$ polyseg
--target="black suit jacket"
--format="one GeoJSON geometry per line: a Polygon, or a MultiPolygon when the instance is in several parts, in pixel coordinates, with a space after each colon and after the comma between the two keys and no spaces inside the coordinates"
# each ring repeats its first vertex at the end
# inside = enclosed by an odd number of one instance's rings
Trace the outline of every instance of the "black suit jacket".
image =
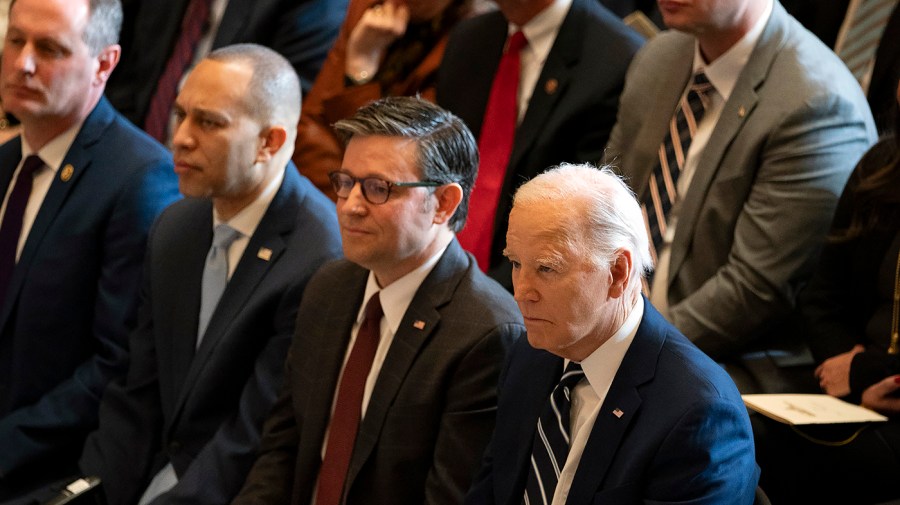
{"type": "MultiPolygon", "coordinates": [[[[746,409],[729,375],[674,328],[645,300],[643,317],[633,341],[625,355],[599,411],[580,460],[566,501],[566,505],[671,503],[710,504],[752,504],[760,471],[755,464],[753,438],[746,409]]],[[[496,428],[482,468],[465,503],[472,505],[519,505],[522,501],[538,418],[563,372],[563,359],[532,347],[524,339],[515,346],[501,381],[496,428]]]]}
{"type": "MultiPolygon", "coordinates": [[[[514,145],[497,209],[489,275],[511,290],[511,270],[502,255],[513,193],[519,185],[551,166],[564,162],[596,162],[601,158],[618,109],[618,100],[629,63],[642,43],[640,36],[595,0],[574,0],[544,65],[524,117],[516,131],[514,145]]],[[[460,23],[451,34],[440,70],[437,93],[438,103],[463,119],[477,139],[480,134],[494,74],[500,60],[507,35],[507,21],[500,12],[493,12],[460,23]]]]}
{"type": "Polygon", "coordinates": [[[298,306],[305,284],[322,262],[340,255],[340,243],[334,206],[289,164],[285,172],[285,179],[255,231],[220,300],[199,348],[195,352],[203,268],[212,239],[212,208],[210,200],[185,199],[162,213],[150,237],[138,329],[131,334],[132,354],[127,380],[113,383],[102,401],[99,430],[89,437],[80,463],[84,474],[101,476],[108,505],[134,505],[156,472],[171,460],[180,482],[153,503],[225,504],[234,497],[254,460],[262,424],[276,396],[298,306]]]}
{"type": "Polygon", "coordinates": [[[900,37],[900,4],[894,10],[890,17],[876,52],[876,58],[872,76],[867,96],[875,121],[877,129],[881,134],[897,127],[894,114],[900,114],[897,103],[897,88],[900,77],[900,37]]]}
{"type": "MultiPolygon", "coordinates": [[[[229,0],[211,49],[238,43],[255,43],[269,47],[281,54],[291,62],[301,79],[303,91],[308,91],[336,37],[346,11],[348,0],[229,0]]],[[[122,33],[123,56],[120,64],[107,85],[106,93],[112,103],[129,119],[142,126],[153,94],[180,33],[182,20],[190,0],[133,0],[125,5],[126,17],[122,33]]]]}
{"type": "MultiPolygon", "coordinates": [[[[493,427],[496,399],[496,384],[506,349],[525,331],[513,297],[479,271],[473,259],[454,240],[415,294],[398,329],[379,374],[358,433],[350,464],[344,495],[344,504],[460,504],[493,427]]],[[[286,365],[284,388],[264,429],[261,454],[234,504],[309,504],[318,475],[325,432],[329,423],[334,394],[352,326],[364,294],[368,271],[346,260],[325,265],[308,284],[298,315],[297,328],[286,365]]]]}
{"type": "MultiPolygon", "coordinates": [[[[179,196],[170,153],[120,116],[103,98],[84,122],[42,203],[13,274],[5,303],[0,309],[0,472],[3,476],[0,491],[23,490],[75,471],[75,465],[86,435],[96,427],[99,402],[108,381],[126,372],[127,333],[134,324],[147,231],[160,211],[179,196]]],[[[19,137],[0,147],[0,190],[5,194],[22,153],[19,137]]]]}

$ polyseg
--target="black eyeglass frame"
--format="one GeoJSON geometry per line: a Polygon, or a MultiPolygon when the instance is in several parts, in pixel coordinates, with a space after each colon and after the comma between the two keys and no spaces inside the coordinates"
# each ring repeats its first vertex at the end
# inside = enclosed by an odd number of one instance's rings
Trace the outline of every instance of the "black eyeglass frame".
{"type": "Polygon", "coordinates": [[[374,205],[380,205],[386,203],[389,199],[391,195],[391,191],[393,187],[439,187],[448,183],[434,181],[422,181],[400,182],[389,181],[376,176],[364,177],[356,177],[341,171],[333,171],[328,174],[332,187],[339,198],[347,198],[355,185],[359,184],[364,198],[368,202],[374,205]],[[386,195],[383,201],[377,202],[370,199],[366,189],[366,181],[370,180],[379,181],[385,183],[387,187],[386,195]],[[341,196],[339,190],[337,177],[347,177],[353,182],[346,196],[341,196]]]}

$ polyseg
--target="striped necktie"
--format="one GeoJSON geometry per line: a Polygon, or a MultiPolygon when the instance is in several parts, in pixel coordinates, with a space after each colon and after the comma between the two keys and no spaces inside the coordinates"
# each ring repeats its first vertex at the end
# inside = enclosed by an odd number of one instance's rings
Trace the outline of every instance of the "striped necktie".
{"type": "Polygon", "coordinates": [[[580,363],[570,362],[552,393],[539,418],[534,439],[527,481],[522,504],[527,505],[548,505],[552,502],[561,471],[564,466],[569,451],[570,439],[570,420],[571,396],[573,388],[585,375],[580,363]]]}
{"type": "Polygon", "coordinates": [[[876,53],[889,19],[898,4],[898,0],[856,0],[851,3],[842,33],[836,48],[837,54],[846,65],[865,91],[867,91],[876,53]]]}
{"type": "Polygon", "coordinates": [[[670,122],[668,134],[658,150],[659,162],[651,174],[648,182],[649,186],[642,199],[642,207],[651,240],[651,252],[655,263],[665,235],[671,209],[677,201],[677,181],[684,168],[690,144],[707,107],[708,100],[707,95],[713,88],[703,72],[694,75],[693,82],[686,96],[682,97],[670,122]]]}

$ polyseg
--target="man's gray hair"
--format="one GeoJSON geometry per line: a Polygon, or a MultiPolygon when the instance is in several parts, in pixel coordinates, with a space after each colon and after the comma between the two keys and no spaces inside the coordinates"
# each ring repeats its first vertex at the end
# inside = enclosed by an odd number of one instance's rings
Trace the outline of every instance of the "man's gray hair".
{"type": "Polygon", "coordinates": [[[108,46],[118,43],[123,19],[122,5],[119,0],[89,0],[89,20],[82,37],[94,57],[108,46]]]}
{"type": "Polygon", "coordinates": [[[641,209],[632,191],[619,176],[615,174],[609,166],[595,167],[589,164],[570,164],[564,163],[539,175],[519,188],[514,197],[513,205],[532,205],[537,204],[570,207],[574,220],[567,225],[563,235],[560,239],[577,248],[598,267],[610,267],[616,251],[621,248],[631,251],[633,267],[631,277],[634,282],[652,269],[652,261],[649,249],[649,241],[641,209]]]}
{"type": "Polygon", "coordinates": [[[262,123],[272,125],[277,124],[287,128],[289,135],[289,142],[293,144],[300,115],[301,103],[301,91],[299,79],[294,69],[287,59],[272,49],[256,44],[245,43],[226,46],[211,52],[206,59],[227,63],[238,63],[245,64],[251,68],[253,74],[247,90],[246,103],[252,116],[262,123]]]}
{"type": "Polygon", "coordinates": [[[417,141],[417,165],[421,171],[422,180],[443,183],[457,182],[462,188],[463,197],[455,213],[449,221],[449,228],[456,233],[463,228],[467,217],[469,197],[477,174],[479,158],[477,145],[471,133],[460,118],[432,103],[417,97],[388,97],[369,104],[359,109],[353,117],[339,121],[333,126],[346,145],[354,137],[382,136],[407,138],[417,141]]]}
{"type": "MultiPolygon", "coordinates": [[[[123,10],[120,0],[88,0],[89,18],[82,37],[92,56],[97,56],[102,50],[111,45],[118,43],[123,19],[123,10]]],[[[9,5],[10,12],[16,0],[12,0],[9,5]]]]}

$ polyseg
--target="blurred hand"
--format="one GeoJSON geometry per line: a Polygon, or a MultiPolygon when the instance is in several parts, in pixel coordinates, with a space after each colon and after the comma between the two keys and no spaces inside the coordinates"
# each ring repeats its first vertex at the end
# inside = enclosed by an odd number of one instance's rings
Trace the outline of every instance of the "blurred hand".
{"type": "Polygon", "coordinates": [[[819,384],[823,391],[832,396],[837,397],[842,397],[847,395],[851,392],[849,380],[850,376],[850,369],[853,357],[858,353],[866,349],[861,345],[857,344],[854,348],[847,352],[835,356],[824,361],[815,371],[815,375],[819,380],[819,384]]]}
{"type": "Polygon", "coordinates": [[[900,412],[900,397],[894,395],[900,388],[900,375],[894,375],[886,378],[879,382],[874,384],[866,389],[863,393],[862,398],[862,405],[868,408],[887,416],[897,416],[900,412]]]}
{"type": "Polygon", "coordinates": [[[388,0],[383,4],[377,4],[367,9],[349,36],[346,52],[345,72],[348,77],[357,78],[364,75],[370,78],[377,72],[383,59],[388,46],[405,33],[410,17],[409,10],[406,4],[399,0],[388,0]]]}

